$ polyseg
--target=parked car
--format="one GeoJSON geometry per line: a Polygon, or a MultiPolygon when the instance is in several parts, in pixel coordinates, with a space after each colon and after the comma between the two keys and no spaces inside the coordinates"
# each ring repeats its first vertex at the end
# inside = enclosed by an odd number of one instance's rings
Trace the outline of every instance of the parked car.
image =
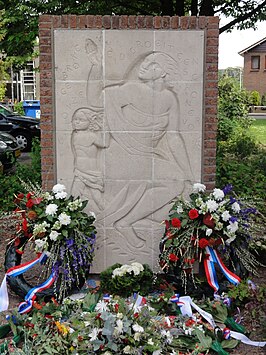
{"type": "Polygon", "coordinates": [[[21,154],[20,150],[15,138],[11,135],[7,133],[3,132],[0,132],[0,162],[2,163],[3,169],[4,171],[8,170],[14,166],[16,162],[17,159],[21,154]]]}
{"type": "Polygon", "coordinates": [[[20,149],[25,151],[31,149],[32,141],[33,138],[36,137],[40,139],[40,119],[20,115],[17,113],[12,111],[5,106],[0,104],[0,131],[4,131],[10,134],[15,138],[20,149]]]}

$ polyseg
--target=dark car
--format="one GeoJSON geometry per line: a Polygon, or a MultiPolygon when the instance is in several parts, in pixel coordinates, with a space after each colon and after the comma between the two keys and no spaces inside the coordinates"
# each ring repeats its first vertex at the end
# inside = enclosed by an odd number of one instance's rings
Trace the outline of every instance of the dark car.
{"type": "Polygon", "coordinates": [[[13,136],[9,134],[4,132],[0,132],[0,162],[2,163],[4,171],[8,170],[14,166],[17,159],[20,155],[21,153],[16,141],[16,140],[13,136]]]}
{"type": "Polygon", "coordinates": [[[10,134],[15,137],[18,145],[21,150],[30,150],[32,143],[32,139],[36,137],[40,139],[40,119],[24,116],[22,116],[17,113],[12,111],[6,107],[0,104],[0,131],[4,131],[10,134]]]}

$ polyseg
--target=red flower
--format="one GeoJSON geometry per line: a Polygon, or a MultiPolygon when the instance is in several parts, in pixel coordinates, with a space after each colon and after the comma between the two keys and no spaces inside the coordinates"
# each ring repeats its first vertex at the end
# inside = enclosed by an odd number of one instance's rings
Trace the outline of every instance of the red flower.
{"type": "Polygon", "coordinates": [[[34,196],[34,193],[30,192],[26,195],[27,200],[28,200],[32,197],[30,196],[34,196]]]}
{"type": "Polygon", "coordinates": [[[203,238],[199,240],[199,248],[203,249],[207,246],[209,245],[209,241],[207,239],[203,238]]]}
{"type": "Polygon", "coordinates": [[[173,218],[171,221],[172,226],[175,228],[180,228],[181,226],[181,221],[177,218],[173,218]]]}
{"type": "Polygon", "coordinates": [[[189,214],[189,218],[192,220],[196,219],[197,217],[198,219],[199,214],[197,210],[195,209],[191,209],[188,214],[189,214]]]}
{"type": "Polygon", "coordinates": [[[169,255],[169,260],[173,262],[175,262],[179,260],[179,258],[177,257],[178,256],[172,253],[170,254],[169,255]]]}
{"type": "Polygon", "coordinates": [[[22,228],[25,233],[27,233],[28,229],[28,226],[27,221],[24,217],[22,224],[22,228]]]}
{"type": "Polygon", "coordinates": [[[33,204],[37,205],[40,204],[43,199],[39,197],[40,198],[36,198],[32,199],[33,204]]]}
{"type": "Polygon", "coordinates": [[[34,201],[31,199],[29,199],[26,204],[26,207],[30,208],[34,205],[34,201]]]}
{"type": "Polygon", "coordinates": [[[204,215],[203,219],[203,223],[210,228],[212,228],[213,229],[215,225],[215,222],[212,216],[210,215],[212,214],[206,213],[208,214],[204,215]]]}

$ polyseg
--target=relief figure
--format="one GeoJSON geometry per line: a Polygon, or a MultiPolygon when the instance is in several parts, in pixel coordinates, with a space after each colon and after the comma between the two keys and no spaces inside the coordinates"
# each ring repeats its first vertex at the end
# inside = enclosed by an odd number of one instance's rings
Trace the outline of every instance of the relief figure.
{"type": "MultiPolygon", "coordinates": [[[[75,175],[72,188],[74,194],[80,194],[85,189],[87,198],[92,198],[97,206],[97,221],[105,226],[114,228],[125,237],[125,243],[120,248],[125,252],[145,248],[147,238],[145,234],[145,228],[151,228],[151,224],[161,222],[162,217],[159,212],[178,195],[185,191],[187,186],[195,181],[193,175],[185,141],[179,129],[180,117],[180,105],[177,92],[179,73],[178,63],[170,56],[161,52],[147,53],[141,56],[129,67],[121,81],[112,85],[104,86],[99,78],[103,78],[101,58],[96,45],[91,39],[86,41],[86,50],[89,59],[88,96],[88,108],[79,109],[74,113],[72,142],[73,152],[75,159],[75,175]],[[112,182],[108,188],[103,185],[103,165],[101,161],[103,153],[113,157],[112,152],[118,152],[123,165],[123,170],[128,171],[128,179],[121,179],[119,168],[115,170],[111,178],[112,182]],[[93,112],[97,116],[103,116],[103,110],[105,114],[104,128],[107,139],[103,140],[102,133],[95,129],[89,129],[89,122],[85,128],[79,128],[75,122],[82,116],[90,116],[89,112],[93,112]],[[151,168],[150,178],[142,178],[143,163],[151,168]],[[104,108],[94,90],[94,84],[97,84],[97,90],[104,99],[104,108]],[[104,205],[102,201],[103,190],[105,197],[104,205]],[[99,92],[99,84],[103,88],[99,92]],[[143,225],[144,232],[140,232],[143,225]],[[136,165],[136,160],[140,162],[136,165]]],[[[142,253],[149,253],[149,249],[142,253]]],[[[108,245],[113,245],[111,240],[108,245]]]]}
{"type": "Polygon", "coordinates": [[[101,169],[102,163],[102,149],[107,147],[109,143],[109,134],[104,135],[102,131],[103,119],[103,115],[102,111],[94,111],[88,108],[80,108],[74,112],[72,119],[72,124],[73,130],[71,139],[71,143],[74,159],[74,177],[71,189],[71,193],[82,198],[89,198],[94,205],[95,211],[100,211],[103,207],[103,194],[104,188],[103,175],[101,169]]]}

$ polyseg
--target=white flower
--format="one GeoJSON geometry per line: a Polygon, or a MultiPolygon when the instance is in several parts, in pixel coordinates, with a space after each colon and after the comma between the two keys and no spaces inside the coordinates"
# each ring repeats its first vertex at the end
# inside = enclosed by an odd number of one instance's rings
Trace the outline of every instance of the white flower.
{"type": "Polygon", "coordinates": [[[93,328],[92,331],[88,336],[91,338],[90,341],[95,341],[97,338],[98,334],[100,330],[99,328],[93,328]]]}
{"type": "Polygon", "coordinates": [[[51,225],[49,224],[45,221],[39,224],[35,224],[34,228],[33,229],[33,237],[37,236],[37,235],[45,233],[47,230],[45,229],[51,225]]]}
{"type": "Polygon", "coordinates": [[[240,205],[236,202],[234,202],[231,207],[232,207],[232,210],[237,213],[239,213],[240,209],[240,205]]]}
{"type": "Polygon", "coordinates": [[[227,227],[228,232],[231,233],[235,233],[238,229],[238,222],[236,221],[234,222],[228,222],[230,223],[227,227]]]}
{"type": "Polygon", "coordinates": [[[123,321],[120,319],[119,318],[116,322],[116,326],[115,329],[118,334],[121,334],[123,331],[123,321]]]}
{"type": "Polygon", "coordinates": [[[123,319],[124,316],[123,313],[117,313],[117,318],[119,319],[123,319]]]}
{"type": "Polygon", "coordinates": [[[142,264],[137,262],[133,262],[132,264],[131,262],[131,266],[139,269],[140,272],[144,271],[144,268],[142,264]]]}
{"type": "Polygon", "coordinates": [[[154,343],[152,339],[153,338],[149,338],[147,344],[152,345],[154,345],[154,343]]]}
{"type": "Polygon", "coordinates": [[[55,184],[57,185],[54,185],[52,189],[53,193],[60,193],[66,190],[66,187],[64,185],[60,184],[55,184]]]}
{"type": "Polygon", "coordinates": [[[224,225],[220,222],[217,222],[215,226],[215,230],[222,230],[223,226],[224,225]]]}
{"type": "Polygon", "coordinates": [[[203,192],[206,190],[206,186],[203,184],[199,183],[195,183],[193,186],[193,191],[194,193],[203,192]]]}
{"type": "Polygon", "coordinates": [[[36,248],[39,250],[43,250],[43,249],[45,246],[47,241],[45,237],[44,239],[37,239],[35,240],[36,248]]]}
{"type": "Polygon", "coordinates": [[[58,218],[59,221],[61,225],[69,225],[71,222],[71,217],[64,212],[60,214],[58,218]]]}
{"type": "Polygon", "coordinates": [[[131,348],[128,344],[123,350],[123,353],[127,354],[131,354],[132,353],[131,348]]]}
{"type": "Polygon", "coordinates": [[[80,199],[79,198],[71,202],[69,202],[67,207],[70,211],[74,211],[77,210],[77,209],[82,207],[82,203],[80,199]]]}
{"type": "Polygon", "coordinates": [[[220,189],[215,188],[213,191],[213,195],[215,199],[215,200],[220,201],[224,198],[224,192],[220,189]]]}
{"type": "Polygon", "coordinates": [[[152,355],[160,355],[161,354],[161,350],[155,350],[157,351],[153,351],[152,355]]]}
{"type": "Polygon", "coordinates": [[[141,333],[140,332],[136,332],[134,335],[134,340],[136,341],[140,341],[141,335],[141,333]]]}
{"type": "Polygon", "coordinates": [[[138,324],[136,322],[132,327],[135,332],[139,332],[140,333],[144,332],[144,328],[138,324]]]}
{"type": "Polygon", "coordinates": [[[211,229],[207,229],[206,232],[206,236],[210,236],[212,234],[213,230],[211,229]]]}
{"type": "Polygon", "coordinates": [[[223,212],[221,216],[223,221],[225,221],[225,222],[229,220],[231,216],[229,212],[229,210],[228,212],[227,210],[223,212]]]}
{"type": "Polygon", "coordinates": [[[178,213],[182,213],[183,211],[183,207],[180,205],[176,207],[176,212],[178,213]]]}
{"type": "Polygon", "coordinates": [[[56,213],[58,209],[58,206],[55,204],[51,204],[47,205],[45,212],[47,216],[48,215],[54,216],[56,213]]]}
{"type": "Polygon", "coordinates": [[[67,196],[67,192],[65,191],[61,191],[63,192],[59,192],[55,194],[55,198],[58,199],[65,199],[67,196]]]}
{"type": "Polygon", "coordinates": [[[54,241],[56,241],[57,240],[59,235],[61,234],[56,231],[51,231],[50,235],[49,236],[50,239],[54,241]]]}
{"type": "Polygon", "coordinates": [[[95,309],[96,311],[101,313],[105,311],[108,311],[109,310],[108,305],[108,303],[102,300],[100,300],[96,305],[95,309]]]}
{"type": "Polygon", "coordinates": [[[173,338],[173,337],[170,332],[171,331],[162,330],[161,333],[161,335],[167,338],[167,343],[171,344],[170,343],[172,342],[173,338]]]}
{"type": "Polygon", "coordinates": [[[91,211],[87,214],[91,216],[96,220],[96,216],[94,212],[92,211],[91,211]]]}
{"type": "Polygon", "coordinates": [[[206,202],[208,210],[210,211],[208,212],[212,212],[216,211],[217,207],[218,209],[218,203],[214,200],[211,199],[206,202]]]}
{"type": "Polygon", "coordinates": [[[90,323],[89,321],[84,321],[84,326],[87,327],[91,324],[90,323]]]}
{"type": "Polygon", "coordinates": [[[49,201],[54,199],[54,197],[48,192],[46,192],[42,195],[45,200],[49,201]]]}

